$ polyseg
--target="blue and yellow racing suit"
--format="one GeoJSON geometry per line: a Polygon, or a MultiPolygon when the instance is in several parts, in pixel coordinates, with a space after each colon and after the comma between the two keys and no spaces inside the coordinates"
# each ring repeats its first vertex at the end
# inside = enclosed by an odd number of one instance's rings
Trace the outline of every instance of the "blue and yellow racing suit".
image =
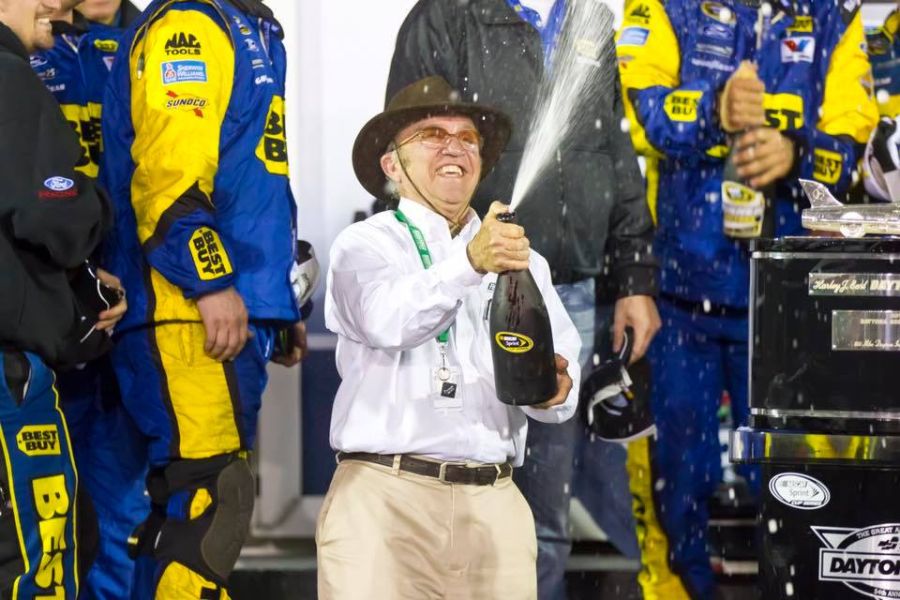
{"type": "Polygon", "coordinates": [[[866,30],[866,39],[869,58],[872,68],[877,101],[880,115],[892,118],[900,114],[900,40],[897,36],[900,25],[900,12],[895,10],[889,14],[882,26],[866,30]]]}
{"type": "Polygon", "coordinates": [[[728,140],[719,122],[717,96],[742,60],[754,61],[766,90],[764,103],[767,124],[792,139],[798,151],[791,174],[774,185],[771,214],[776,236],[801,233],[800,212],[805,202],[795,180],[800,177],[818,180],[841,194],[851,185],[860,152],[877,119],[858,6],[852,2],[773,2],[769,16],[741,1],[633,0],[626,8],[623,26],[617,36],[617,55],[635,149],[648,158],[648,196],[659,220],[655,249],[662,266],[660,311],[664,326],[650,350],[654,376],[652,404],[658,423],[658,437],[630,448],[629,464],[643,560],[639,580],[646,599],[711,598],[714,586],[707,550],[707,503],[721,478],[717,412],[722,391],[729,390],[738,425],[747,422],[747,321],[749,260],[747,244],[724,235],[721,190],[728,140]]]}
{"type": "MultiPolygon", "coordinates": [[[[146,471],[146,446],[133,421],[124,409],[108,356],[78,369],[57,374],[62,407],[66,417],[82,485],[93,502],[99,525],[99,538],[95,557],[80,592],[84,600],[129,598],[135,563],[128,555],[126,539],[145,516],[149,506],[144,490],[146,471]]],[[[83,151],[76,168],[91,177],[97,177],[102,153],[101,118],[103,97],[107,81],[123,30],[86,20],[75,11],[73,23],[53,22],[55,43],[52,49],[40,51],[31,56],[32,67],[58,102],[67,120],[78,135],[83,151]]]]}
{"type": "Polygon", "coordinates": [[[81,140],[83,153],[77,169],[92,177],[97,178],[102,150],[101,122],[102,102],[106,84],[122,31],[112,27],[86,21],[76,14],[75,23],[53,22],[55,43],[52,49],[37,52],[30,57],[32,67],[58,101],[64,114],[81,140]]]}
{"type": "Polygon", "coordinates": [[[0,351],[0,518],[0,545],[4,559],[0,565],[3,597],[15,600],[29,598],[77,598],[79,591],[78,538],[75,534],[84,512],[75,509],[78,483],[66,422],[60,409],[54,384],[54,374],[37,355],[19,352],[17,360],[26,361],[26,382],[10,378],[7,361],[14,360],[11,351],[0,351]]]}
{"type": "Polygon", "coordinates": [[[149,442],[151,514],[133,540],[139,559],[137,597],[226,597],[226,581],[248,530],[254,490],[245,455],[252,447],[275,326],[301,319],[288,279],[295,252],[296,207],[289,184],[284,110],[285,58],[281,29],[270,12],[259,0],[157,0],[151,3],[122,41],[104,103],[103,128],[105,150],[102,175],[116,207],[116,226],[105,247],[105,267],[119,276],[128,291],[129,310],[121,322],[113,359],[124,401],[149,442]],[[204,352],[205,332],[196,300],[201,296],[231,287],[238,291],[247,309],[253,336],[233,361],[217,362],[204,352]]]}

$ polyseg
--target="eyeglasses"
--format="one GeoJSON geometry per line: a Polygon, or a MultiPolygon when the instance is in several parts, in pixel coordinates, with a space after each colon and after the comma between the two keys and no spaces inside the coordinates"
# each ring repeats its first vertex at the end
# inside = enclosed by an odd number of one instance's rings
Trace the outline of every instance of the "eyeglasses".
{"type": "Polygon", "coordinates": [[[431,126],[420,129],[402,141],[396,144],[396,149],[418,139],[426,147],[433,149],[440,149],[448,146],[451,139],[455,139],[468,152],[474,154],[480,152],[483,145],[483,139],[477,130],[471,129],[464,129],[452,134],[442,127],[435,126],[431,126]]]}

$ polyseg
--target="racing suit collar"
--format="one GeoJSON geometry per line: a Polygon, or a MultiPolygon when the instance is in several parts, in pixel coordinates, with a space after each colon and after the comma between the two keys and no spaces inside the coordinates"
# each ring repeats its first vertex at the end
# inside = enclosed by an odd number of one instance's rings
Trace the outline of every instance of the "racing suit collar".
{"type": "Polygon", "coordinates": [[[0,21],[0,47],[9,51],[17,55],[27,62],[29,59],[29,55],[22,42],[10,28],[0,21]]]}
{"type": "Polygon", "coordinates": [[[69,23],[65,21],[52,21],[52,30],[54,35],[62,35],[64,34],[79,35],[87,33],[88,29],[88,23],[87,19],[77,11],[73,11],[73,22],[69,23]]]}
{"type": "Polygon", "coordinates": [[[283,28],[274,15],[273,11],[260,0],[226,0],[234,6],[246,14],[252,16],[261,18],[277,26],[275,30],[278,34],[283,40],[283,28]]]}

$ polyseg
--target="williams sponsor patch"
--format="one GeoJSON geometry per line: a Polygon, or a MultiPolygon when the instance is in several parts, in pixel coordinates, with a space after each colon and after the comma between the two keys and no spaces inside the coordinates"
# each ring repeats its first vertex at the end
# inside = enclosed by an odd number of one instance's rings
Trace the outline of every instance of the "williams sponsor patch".
{"type": "Polygon", "coordinates": [[[628,27],[623,30],[616,46],[644,46],[646,43],[650,34],[649,29],[641,27],[628,27]]]}
{"type": "Polygon", "coordinates": [[[178,60],[165,62],[161,65],[163,85],[170,85],[180,83],[206,83],[208,80],[206,62],[198,60],[178,60]]]}

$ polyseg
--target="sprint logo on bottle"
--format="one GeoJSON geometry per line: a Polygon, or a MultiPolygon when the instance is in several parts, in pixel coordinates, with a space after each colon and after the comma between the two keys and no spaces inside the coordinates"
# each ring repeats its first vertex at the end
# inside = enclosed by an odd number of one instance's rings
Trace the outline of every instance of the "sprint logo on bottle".
{"type": "Polygon", "coordinates": [[[19,450],[30,457],[56,455],[61,455],[58,430],[56,424],[47,424],[45,425],[32,425],[23,427],[16,435],[16,440],[19,450]]]}
{"type": "Polygon", "coordinates": [[[832,527],[810,527],[825,546],[819,550],[819,580],[841,583],[861,595],[876,598],[900,598],[900,523],[889,523],[859,529],[832,527]]]}
{"type": "Polygon", "coordinates": [[[521,334],[510,332],[504,332],[502,331],[495,334],[495,340],[499,347],[508,352],[515,354],[525,353],[533,349],[534,343],[532,339],[527,336],[521,334]]]}

